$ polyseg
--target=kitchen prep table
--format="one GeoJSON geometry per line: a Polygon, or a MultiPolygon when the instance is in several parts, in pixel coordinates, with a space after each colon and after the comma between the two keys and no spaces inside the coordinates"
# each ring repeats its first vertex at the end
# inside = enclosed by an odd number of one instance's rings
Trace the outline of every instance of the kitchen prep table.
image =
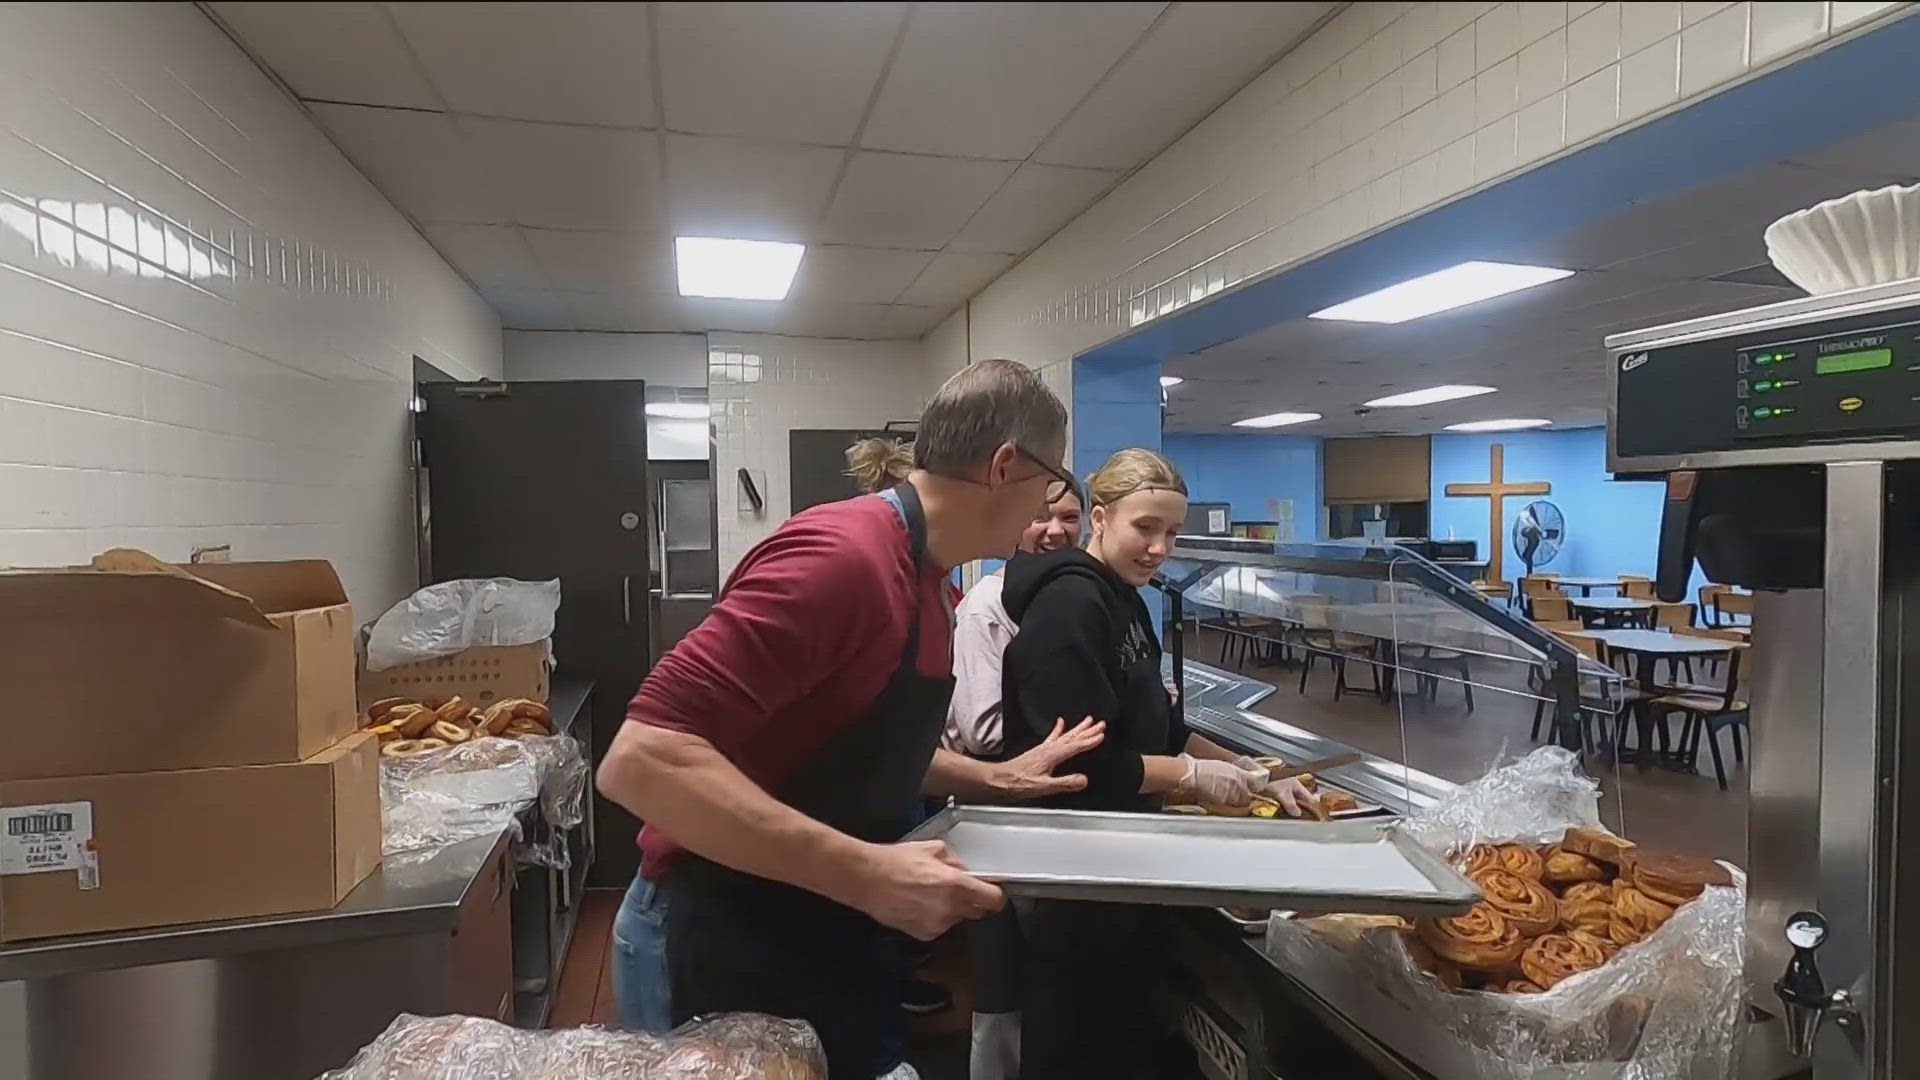
{"type": "MultiPolygon", "coordinates": [[[[343,1064],[402,1011],[429,1014],[461,1012],[532,1026],[542,1025],[573,925],[583,874],[592,857],[590,783],[582,823],[567,836],[570,868],[517,867],[511,829],[453,844],[420,861],[383,865],[331,910],[21,942],[0,947],[0,1080],[306,1080],[343,1064]]],[[[590,682],[558,682],[549,702],[557,729],[589,745],[590,682]]],[[[548,828],[531,807],[519,817],[524,831],[548,828]]]]}

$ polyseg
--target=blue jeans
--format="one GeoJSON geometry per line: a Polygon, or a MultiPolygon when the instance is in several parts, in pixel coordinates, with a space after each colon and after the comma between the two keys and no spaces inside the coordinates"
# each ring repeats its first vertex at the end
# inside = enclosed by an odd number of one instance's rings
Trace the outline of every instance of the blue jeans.
{"type": "Polygon", "coordinates": [[[663,1035],[672,1029],[670,995],[665,946],[666,897],[654,883],[637,873],[616,917],[612,932],[614,949],[612,977],[619,1024],[624,1029],[663,1035]]]}

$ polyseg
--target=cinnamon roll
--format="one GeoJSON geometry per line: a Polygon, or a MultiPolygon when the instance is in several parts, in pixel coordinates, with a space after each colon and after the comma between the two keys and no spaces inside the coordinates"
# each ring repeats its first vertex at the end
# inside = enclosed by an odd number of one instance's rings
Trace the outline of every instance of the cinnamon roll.
{"type": "Polygon", "coordinates": [[[1546,883],[1556,885],[1567,885],[1583,882],[1596,882],[1605,880],[1607,874],[1598,863],[1584,855],[1567,850],[1563,846],[1555,845],[1545,854],[1543,879],[1546,883]]]}
{"type": "Polygon", "coordinates": [[[1572,975],[1601,966],[1607,959],[1605,952],[1596,945],[1561,934],[1546,934],[1532,941],[1523,952],[1519,961],[1521,969],[1529,981],[1548,989],[1572,975]]]}
{"type": "Polygon", "coordinates": [[[1416,933],[1439,958],[1471,970],[1496,972],[1508,969],[1518,957],[1525,944],[1518,931],[1491,905],[1481,902],[1459,917],[1420,920],[1416,925],[1416,933]]]}
{"type": "Polygon", "coordinates": [[[1505,870],[1489,869],[1471,876],[1470,880],[1480,887],[1486,902],[1496,909],[1516,930],[1521,936],[1531,938],[1551,931],[1560,920],[1559,903],[1550,891],[1538,881],[1505,870]]]}

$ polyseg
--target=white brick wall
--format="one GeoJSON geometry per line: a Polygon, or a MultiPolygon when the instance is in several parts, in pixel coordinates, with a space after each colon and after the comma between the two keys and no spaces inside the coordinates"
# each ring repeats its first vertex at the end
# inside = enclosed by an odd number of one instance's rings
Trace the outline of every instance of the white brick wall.
{"type": "Polygon", "coordinates": [[[677,333],[628,333],[504,330],[503,335],[503,360],[506,380],[644,379],[650,386],[705,387],[708,376],[708,348],[705,334],[677,333]]]}
{"type": "Polygon", "coordinates": [[[0,564],[67,563],[120,543],[183,560],[195,545],[232,543],[237,558],[329,557],[338,567],[361,614],[370,615],[412,588],[414,573],[410,483],[404,463],[405,408],[415,353],[462,379],[501,374],[498,320],[316,128],[199,12],[187,4],[11,4],[0,6],[0,564]]]}
{"type": "MultiPolygon", "coordinates": [[[[1638,124],[1767,66],[1778,64],[1911,4],[1802,2],[1690,3],[1687,2],[1354,3],[983,292],[948,322],[970,316],[971,357],[1010,356],[1047,368],[1140,324],[1245,280],[1296,263],[1616,130],[1638,124]]],[[[966,358],[949,325],[928,336],[948,343],[929,357],[930,377],[942,377],[966,358]]]]}
{"type": "Polygon", "coordinates": [[[719,571],[723,580],[744,553],[786,518],[789,504],[789,431],[795,428],[877,427],[890,420],[917,420],[929,390],[919,342],[834,340],[716,332],[709,334],[709,390],[714,422],[719,571]],[[765,514],[758,516],[739,510],[737,468],[764,471],[765,514]]]}

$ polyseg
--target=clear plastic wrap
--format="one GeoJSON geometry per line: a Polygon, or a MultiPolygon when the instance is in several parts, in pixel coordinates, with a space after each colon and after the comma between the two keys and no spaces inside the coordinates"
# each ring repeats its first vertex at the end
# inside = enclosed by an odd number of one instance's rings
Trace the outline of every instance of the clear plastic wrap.
{"type": "Polygon", "coordinates": [[[523,861],[564,869],[571,857],[563,833],[581,822],[588,767],[579,743],[568,735],[509,738],[488,737],[409,757],[382,757],[381,781],[384,818],[383,853],[389,862],[401,865],[424,858],[441,848],[512,826],[523,842],[520,848],[523,861]],[[519,835],[519,814],[536,802],[547,827],[533,836],[519,835]]]}
{"type": "Polygon", "coordinates": [[[460,1016],[422,1017],[403,1013],[343,1068],[323,1075],[319,1080],[677,1080],[825,1080],[827,1072],[820,1042],[805,1022],[742,1013],[720,1015],[688,1024],[664,1037],[587,1027],[545,1031],[526,1031],[483,1018],[460,1016]]]}
{"type": "Polygon", "coordinates": [[[369,629],[366,650],[366,668],[375,672],[407,663],[455,654],[470,647],[483,645],[506,646],[530,644],[550,638],[561,596],[559,579],[535,582],[506,578],[456,580],[435,584],[421,589],[380,616],[369,629]]]}
{"type": "MultiPolygon", "coordinates": [[[[1709,887],[1657,930],[1599,967],[1573,975],[1541,994],[1519,994],[1447,989],[1417,967],[1401,931],[1381,927],[1378,918],[1338,916],[1269,920],[1266,948],[1275,961],[1348,1015],[1362,1019],[1368,1031],[1443,1080],[1721,1080],[1735,1072],[1744,965],[1744,877],[1735,871],[1733,887],[1709,887]]],[[[1548,746],[1462,787],[1405,822],[1410,835],[1442,856],[1480,843],[1557,841],[1570,826],[1597,826],[1597,785],[1579,772],[1574,754],[1548,746]]]]}

